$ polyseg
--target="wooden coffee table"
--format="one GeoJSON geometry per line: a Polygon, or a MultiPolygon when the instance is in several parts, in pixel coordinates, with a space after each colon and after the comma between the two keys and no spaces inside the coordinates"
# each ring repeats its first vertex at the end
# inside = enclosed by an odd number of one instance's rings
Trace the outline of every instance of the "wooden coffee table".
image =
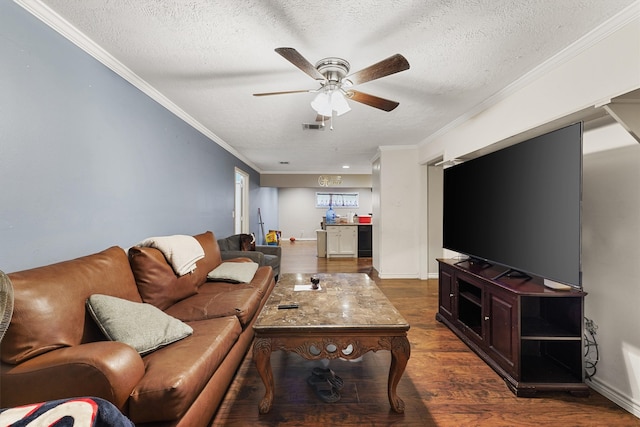
{"type": "Polygon", "coordinates": [[[388,397],[392,409],[399,413],[404,412],[404,402],[396,395],[396,388],[410,356],[410,345],[406,336],[410,326],[377,286],[374,281],[365,274],[351,273],[320,274],[282,274],[253,327],[255,332],[253,355],[256,366],[265,386],[265,395],[259,406],[259,413],[264,414],[270,412],[274,395],[274,383],[270,360],[271,352],[279,350],[294,352],[308,360],[341,358],[355,359],[370,351],[387,350],[391,351],[391,362],[388,380],[388,397]],[[312,291],[310,280],[312,276],[320,278],[320,289],[312,291]],[[279,310],[278,305],[297,303],[299,308],[279,310]]]}

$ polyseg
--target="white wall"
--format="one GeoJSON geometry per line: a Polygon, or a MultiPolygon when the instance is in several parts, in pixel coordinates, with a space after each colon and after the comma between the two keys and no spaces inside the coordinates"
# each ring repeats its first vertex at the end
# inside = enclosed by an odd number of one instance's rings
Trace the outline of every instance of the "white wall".
{"type": "Polygon", "coordinates": [[[259,173],[162,106],[56,32],[14,2],[2,1],[0,5],[0,202],[0,270],[11,272],[82,256],[116,245],[128,247],[147,237],[168,234],[197,234],[211,229],[217,237],[233,234],[234,184],[234,168],[239,167],[250,174],[250,203],[253,209],[272,199],[272,194],[258,187],[259,173]]]}
{"type": "Polygon", "coordinates": [[[598,390],[635,414],[640,417],[640,336],[636,325],[640,325],[640,312],[637,308],[640,297],[640,246],[638,240],[640,233],[640,146],[627,132],[620,132],[621,126],[617,125],[584,134],[585,152],[597,145],[600,149],[611,147],[615,148],[585,155],[583,167],[583,217],[582,238],[583,288],[588,294],[585,300],[585,316],[593,320],[598,327],[596,337],[599,346],[600,360],[597,365],[597,374],[593,380],[598,390]]]}
{"type": "Polygon", "coordinates": [[[382,243],[381,245],[380,230],[379,225],[382,219],[381,212],[381,165],[380,152],[372,163],[372,211],[376,219],[373,223],[372,228],[372,263],[374,268],[379,271],[382,243]]]}
{"type": "Polygon", "coordinates": [[[320,228],[321,221],[326,212],[326,208],[315,208],[316,192],[345,192],[350,193],[357,192],[359,196],[359,209],[335,208],[336,214],[346,216],[351,212],[361,215],[372,213],[372,188],[279,188],[278,193],[278,206],[280,230],[284,239],[292,237],[303,240],[308,239],[316,239],[316,230],[320,228]]]}
{"type": "Polygon", "coordinates": [[[428,166],[428,187],[427,191],[429,196],[428,215],[428,234],[430,237],[428,243],[428,278],[438,278],[438,267],[437,258],[443,257],[442,239],[443,233],[443,166],[428,166]]]}
{"type": "Polygon", "coordinates": [[[381,278],[419,278],[420,268],[421,245],[420,238],[421,227],[426,226],[426,218],[421,224],[421,180],[420,165],[416,163],[417,147],[381,147],[379,159],[380,165],[380,171],[379,175],[374,174],[374,192],[379,190],[375,187],[379,184],[380,212],[374,211],[374,251],[378,252],[378,258],[374,253],[373,265],[381,278]],[[378,175],[380,182],[375,182],[378,175]]]}

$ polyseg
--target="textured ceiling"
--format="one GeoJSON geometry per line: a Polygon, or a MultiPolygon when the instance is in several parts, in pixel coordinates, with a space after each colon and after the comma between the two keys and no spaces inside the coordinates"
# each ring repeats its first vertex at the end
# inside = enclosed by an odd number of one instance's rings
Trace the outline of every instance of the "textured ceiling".
{"type": "Polygon", "coordinates": [[[126,79],[144,82],[184,114],[190,122],[199,124],[224,145],[231,147],[260,172],[371,173],[371,161],[380,146],[419,144],[456,119],[476,110],[480,105],[620,12],[636,0],[338,0],[334,1],[284,0],[15,0],[30,10],[44,10],[62,26],[76,29],[110,55],[109,61],[128,71],[126,79]],[[311,63],[332,55],[349,60],[352,73],[399,52],[408,59],[411,69],[357,86],[358,90],[399,102],[399,107],[390,113],[351,101],[352,111],[333,120],[334,131],[302,130],[302,122],[315,122],[315,114],[309,104],[315,95],[306,93],[254,98],[253,93],[318,88],[316,82],[273,51],[278,47],[294,47],[311,63]],[[352,166],[348,171],[341,169],[343,163],[352,166]]]}

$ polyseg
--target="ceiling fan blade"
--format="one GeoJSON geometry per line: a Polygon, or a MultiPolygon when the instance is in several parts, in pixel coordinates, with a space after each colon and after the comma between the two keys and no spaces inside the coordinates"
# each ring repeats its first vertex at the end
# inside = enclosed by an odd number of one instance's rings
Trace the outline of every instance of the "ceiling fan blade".
{"type": "Polygon", "coordinates": [[[376,108],[389,112],[396,108],[400,103],[393,101],[375,96],[361,92],[353,90],[348,90],[347,95],[348,99],[376,108]]]}
{"type": "Polygon", "coordinates": [[[329,116],[325,116],[318,114],[316,117],[315,121],[318,122],[322,122],[331,120],[331,117],[329,116]]]}
{"type": "Polygon", "coordinates": [[[347,80],[351,81],[353,85],[357,85],[396,73],[409,69],[410,65],[406,59],[401,54],[396,54],[392,56],[346,77],[347,80]]]}
{"type": "Polygon", "coordinates": [[[254,96],[263,96],[280,95],[284,94],[303,93],[316,92],[315,88],[310,90],[302,90],[284,91],[276,92],[260,93],[256,93],[252,95],[254,96]]]}
{"type": "Polygon", "coordinates": [[[275,51],[294,65],[311,77],[316,80],[325,80],[325,77],[309,62],[296,50],[294,48],[282,47],[280,48],[276,48],[275,51]]]}

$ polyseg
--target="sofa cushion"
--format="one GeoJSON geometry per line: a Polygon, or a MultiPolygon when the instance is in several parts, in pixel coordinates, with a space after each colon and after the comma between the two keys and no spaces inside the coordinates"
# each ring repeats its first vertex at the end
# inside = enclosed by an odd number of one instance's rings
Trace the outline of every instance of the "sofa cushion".
{"type": "Polygon", "coordinates": [[[240,251],[239,235],[235,235],[216,240],[221,251],[240,251]]]}
{"type": "Polygon", "coordinates": [[[265,265],[264,258],[264,253],[257,251],[221,251],[222,258],[223,262],[228,261],[248,260],[256,263],[261,266],[265,265]]]}
{"type": "Polygon", "coordinates": [[[236,316],[244,328],[257,312],[263,294],[254,287],[247,284],[232,284],[224,282],[208,282],[200,287],[197,294],[179,302],[167,309],[166,313],[183,321],[190,321],[231,316],[236,316]]]}
{"type": "Polygon", "coordinates": [[[196,293],[195,272],[178,278],[171,267],[166,261],[163,254],[158,249],[147,247],[140,247],[136,246],[129,249],[128,253],[130,265],[134,275],[138,289],[143,301],[153,305],[160,309],[164,309],[177,301],[183,299],[196,293]]]}
{"type": "Polygon", "coordinates": [[[256,289],[263,295],[267,295],[270,291],[271,287],[275,285],[274,278],[274,273],[272,269],[266,266],[264,267],[260,267],[256,272],[253,279],[250,284],[250,285],[256,289]]]}
{"type": "Polygon", "coordinates": [[[3,363],[17,364],[43,353],[56,349],[104,339],[97,327],[86,311],[85,302],[90,295],[100,293],[125,299],[136,302],[141,302],[125,251],[118,247],[113,247],[101,252],[72,260],[9,274],[14,290],[14,310],[12,320],[0,347],[3,363]]]}
{"type": "Polygon", "coordinates": [[[87,301],[87,307],[91,315],[105,335],[109,340],[122,342],[131,346],[142,355],[191,335],[193,331],[190,326],[166,314],[151,304],[132,302],[118,298],[94,293],[87,301]]]}
{"type": "Polygon", "coordinates": [[[199,286],[206,281],[207,273],[216,268],[222,261],[219,248],[212,232],[208,231],[204,233],[194,236],[204,249],[205,257],[196,263],[196,268],[192,273],[178,277],[161,252],[155,248],[135,246],[129,249],[129,260],[137,286],[143,301],[164,310],[176,302],[195,294],[199,286]]]}
{"type": "Polygon", "coordinates": [[[207,274],[207,279],[214,281],[222,281],[232,283],[251,283],[255,273],[259,266],[256,262],[223,262],[217,267],[207,274]]]}
{"type": "MultiPolygon", "coordinates": [[[[204,275],[220,264],[222,261],[220,252],[220,248],[219,248],[213,232],[207,230],[207,232],[200,234],[194,236],[202,246],[205,252],[205,258],[197,263],[197,267],[203,269],[200,273],[204,275]]],[[[203,279],[202,282],[203,284],[206,279],[203,279]]]]}
{"type": "Polygon", "coordinates": [[[189,323],[193,330],[193,335],[143,357],[145,365],[145,375],[132,392],[129,401],[129,410],[128,415],[136,425],[147,422],[174,420],[182,417],[197,397],[237,340],[242,330],[237,318],[231,317],[212,319],[189,323]]]}

